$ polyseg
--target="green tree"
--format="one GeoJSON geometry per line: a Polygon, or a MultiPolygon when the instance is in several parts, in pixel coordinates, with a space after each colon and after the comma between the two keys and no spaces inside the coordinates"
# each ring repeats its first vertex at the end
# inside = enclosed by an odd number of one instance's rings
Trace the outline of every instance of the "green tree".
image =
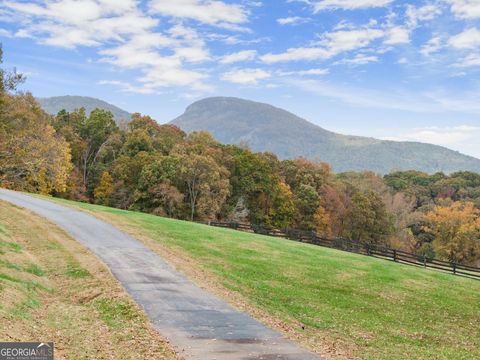
{"type": "Polygon", "coordinates": [[[296,215],[296,210],[293,193],[288,185],[284,182],[279,182],[276,192],[272,200],[273,200],[268,212],[265,223],[270,226],[277,228],[286,228],[290,227],[293,223],[294,219],[296,215]]]}
{"type": "Polygon", "coordinates": [[[143,169],[148,165],[156,162],[161,155],[153,153],[139,152],[135,156],[131,157],[125,154],[120,155],[112,164],[112,176],[114,180],[114,191],[110,197],[110,201],[114,206],[126,209],[131,208],[143,194],[139,190],[139,183],[143,169]]]}
{"type": "Polygon", "coordinates": [[[300,228],[307,229],[311,229],[315,228],[315,222],[314,217],[320,205],[320,197],[315,188],[310,185],[305,184],[301,184],[298,189],[296,193],[296,206],[298,210],[296,222],[296,226],[300,228]]]}
{"type": "Polygon", "coordinates": [[[90,173],[92,169],[95,165],[102,151],[114,138],[112,135],[119,130],[113,119],[113,116],[111,112],[99,109],[95,109],[81,126],[80,131],[80,135],[85,142],[83,150],[80,157],[82,174],[84,185],[87,186],[90,173]]]}
{"type": "Polygon", "coordinates": [[[195,217],[203,219],[213,218],[219,212],[229,193],[229,174],[226,168],[220,165],[212,158],[207,156],[193,154],[191,155],[183,155],[178,157],[179,160],[177,172],[178,180],[185,188],[190,209],[190,219],[193,221],[195,217]]]}
{"type": "Polygon", "coordinates": [[[282,175],[285,179],[286,183],[291,187],[292,191],[296,192],[300,187],[302,185],[307,185],[313,188],[318,192],[325,184],[331,183],[333,176],[330,166],[328,164],[321,162],[315,162],[301,157],[293,160],[285,160],[280,165],[282,175]]]}
{"type": "Polygon", "coordinates": [[[376,244],[382,244],[387,243],[388,238],[393,234],[394,228],[392,216],[387,211],[385,205],[379,196],[372,191],[360,192],[356,191],[353,195],[351,199],[352,204],[346,216],[346,225],[344,235],[352,239],[357,240],[363,243],[376,244]]]}
{"type": "Polygon", "coordinates": [[[185,195],[181,193],[176,186],[178,184],[177,169],[179,162],[178,158],[171,156],[161,156],[153,162],[145,165],[141,172],[137,187],[139,195],[136,201],[136,206],[143,211],[151,211],[159,215],[160,214],[177,217],[181,215],[182,203],[185,195]]]}
{"type": "Polygon", "coordinates": [[[230,145],[225,148],[226,155],[223,156],[224,162],[226,160],[228,168],[230,172],[231,194],[229,201],[231,207],[235,207],[239,201],[245,204],[249,214],[249,220],[253,223],[259,224],[265,223],[275,195],[278,190],[278,185],[281,179],[278,173],[278,161],[275,156],[265,153],[254,153],[249,150],[230,145]]]}
{"type": "Polygon", "coordinates": [[[125,142],[123,148],[124,153],[131,157],[132,157],[141,152],[153,152],[154,148],[150,137],[146,129],[135,129],[127,134],[125,142]]]}

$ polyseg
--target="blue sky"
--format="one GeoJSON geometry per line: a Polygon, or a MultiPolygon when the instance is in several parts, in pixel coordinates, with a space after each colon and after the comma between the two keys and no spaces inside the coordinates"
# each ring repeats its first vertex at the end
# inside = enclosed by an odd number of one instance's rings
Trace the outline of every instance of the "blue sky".
{"type": "Polygon", "coordinates": [[[235,1],[191,0],[61,0],[37,1],[1,0],[0,5],[0,39],[5,49],[5,64],[26,73],[28,80],[24,87],[38,96],[83,95],[98,97],[130,111],[148,114],[160,122],[166,122],[178,115],[193,101],[210,96],[236,96],[269,103],[289,110],[329,130],[390,139],[423,141],[446,146],[480,158],[480,12],[480,0],[239,0],[235,1]]]}

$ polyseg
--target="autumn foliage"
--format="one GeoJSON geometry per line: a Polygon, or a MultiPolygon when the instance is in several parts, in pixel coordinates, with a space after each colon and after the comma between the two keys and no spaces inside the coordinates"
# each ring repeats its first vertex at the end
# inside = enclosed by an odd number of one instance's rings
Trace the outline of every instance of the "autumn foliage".
{"type": "Polygon", "coordinates": [[[315,231],[321,235],[352,238],[364,243],[385,245],[464,263],[477,264],[480,260],[480,174],[461,172],[448,175],[441,173],[431,175],[415,171],[394,172],[383,177],[370,172],[334,174],[328,164],[302,158],[281,161],[272,153],[254,153],[245,146],[220,144],[207,132],[185,133],[176,126],[159,124],[150,117],[135,113],[127,126],[119,127],[110,112],[97,109],[88,114],[82,109],[73,112],[61,111],[55,116],[47,115],[30,94],[14,93],[15,86],[23,77],[2,71],[0,93],[0,186],[25,191],[54,195],[76,200],[93,202],[124,209],[132,209],[175,218],[202,221],[214,219],[243,221],[275,228],[295,228],[315,231]]]}
{"type": "Polygon", "coordinates": [[[427,233],[432,235],[434,248],[436,249],[437,254],[446,259],[460,263],[473,263],[477,260],[480,253],[480,210],[476,208],[472,202],[456,202],[447,207],[436,206],[429,212],[425,216],[426,225],[424,229],[427,233]]]}

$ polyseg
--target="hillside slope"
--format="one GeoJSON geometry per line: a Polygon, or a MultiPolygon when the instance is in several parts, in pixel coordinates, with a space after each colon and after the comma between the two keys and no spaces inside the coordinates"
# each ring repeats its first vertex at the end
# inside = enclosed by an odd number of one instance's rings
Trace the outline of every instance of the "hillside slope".
{"type": "Polygon", "coordinates": [[[81,108],[85,108],[87,115],[95,108],[103,109],[112,112],[116,121],[119,122],[131,119],[130,113],[104,101],[92,97],[74,96],[66,95],[68,96],[62,96],[43,98],[37,98],[37,100],[45,111],[50,114],[55,115],[62,110],[66,110],[71,112],[81,108]]]}
{"type": "Polygon", "coordinates": [[[55,225],[25,209],[0,201],[0,320],[0,337],[6,341],[53,341],[55,345],[55,359],[131,359],[135,358],[178,359],[170,347],[149,322],[145,314],[134,302],[104,265],[88,250],[55,225]]]}
{"type": "Polygon", "coordinates": [[[221,296],[237,307],[246,310],[259,319],[309,348],[334,359],[479,359],[480,317],[480,281],[463,278],[431,270],[404,265],[384,260],[276,238],[218,228],[141,213],[57,199],[52,199],[90,212],[134,236],[186,274],[201,286],[221,296]]]}
{"type": "Polygon", "coordinates": [[[460,170],[480,171],[480,160],[440,146],[421,143],[385,141],[365,137],[341,135],[326,130],[284,110],[266,104],[235,98],[215,97],[198,101],[188,106],[184,113],[171,122],[188,132],[200,130],[210,131],[220,142],[235,144],[246,142],[253,151],[271,151],[283,159],[287,159],[302,156],[315,160],[320,160],[330,163],[337,172],[352,170],[370,170],[382,173],[387,173],[393,170],[415,169],[431,173],[442,171],[448,173],[460,170]]]}

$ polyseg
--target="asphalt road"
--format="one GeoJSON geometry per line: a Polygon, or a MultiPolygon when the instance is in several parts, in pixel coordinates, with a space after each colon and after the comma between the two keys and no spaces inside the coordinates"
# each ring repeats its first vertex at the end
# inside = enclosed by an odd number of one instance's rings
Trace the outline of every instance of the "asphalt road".
{"type": "Polygon", "coordinates": [[[262,359],[307,360],[320,358],[285,339],[278,333],[268,328],[247,314],[234,309],[221,299],[198,287],[168,264],[158,255],[145,246],[141,242],[112,226],[86,213],[45,200],[0,188],[0,199],[28,209],[46,218],[64,229],[74,238],[88,248],[102,260],[135,301],[143,308],[155,327],[174,347],[186,359],[217,360],[226,359],[233,360],[262,359]]]}

